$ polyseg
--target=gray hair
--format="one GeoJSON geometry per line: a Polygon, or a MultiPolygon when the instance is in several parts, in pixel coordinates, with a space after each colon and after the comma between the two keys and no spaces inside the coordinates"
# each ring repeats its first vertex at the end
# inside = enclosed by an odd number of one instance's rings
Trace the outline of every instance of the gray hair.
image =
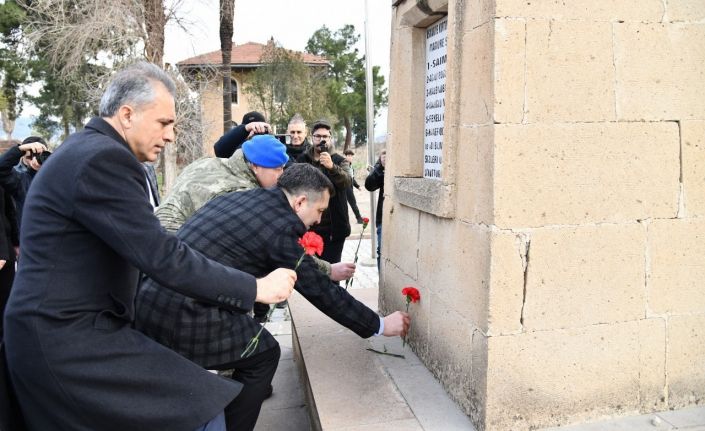
{"type": "Polygon", "coordinates": [[[154,90],[154,82],[160,82],[174,98],[176,94],[176,87],[173,81],[164,70],[151,63],[141,61],[133,64],[115,74],[101,98],[98,114],[102,117],[114,117],[121,105],[130,104],[136,107],[142,106],[153,101],[155,97],[154,90]]]}
{"type": "Polygon", "coordinates": [[[288,125],[297,124],[306,124],[304,118],[298,113],[296,113],[291,119],[288,124],[288,125]]]}

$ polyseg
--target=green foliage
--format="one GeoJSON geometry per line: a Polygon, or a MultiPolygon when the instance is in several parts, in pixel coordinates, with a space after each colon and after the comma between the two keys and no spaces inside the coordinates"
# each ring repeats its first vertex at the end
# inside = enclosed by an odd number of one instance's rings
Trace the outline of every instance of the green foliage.
{"type": "MultiPolygon", "coordinates": [[[[345,143],[343,149],[347,149],[351,146],[353,132],[355,136],[356,145],[360,145],[366,142],[366,122],[365,59],[355,47],[360,37],[356,32],[353,25],[346,25],[334,32],[324,26],[315,32],[309,40],[306,47],[307,52],[325,57],[332,63],[326,78],[327,97],[326,101],[331,111],[340,119],[337,125],[345,127],[345,143]]],[[[375,113],[381,107],[387,105],[387,96],[384,77],[379,74],[379,67],[375,66],[373,70],[373,96],[375,113]]]]}
{"type": "Polygon", "coordinates": [[[298,112],[306,119],[310,121],[314,119],[332,116],[325,102],[326,96],[326,88],[319,85],[322,71],[307,66],[303,61],[301,55],[285,49],[271,41],[265,48],[260,60],[262,64],[258,69],[248,76],[244,84],[244,92],[252,96],[251,101],[253,109],[261,111],[272,125],[276,126],[280,130],[285,130],[289,120],[298,112]]]}
{"type": "Polygon", "coordinates": [[[0,92],[2,94],[3,104],[2,108],[7,118],[13,121],[20,115],[22,109],[21,94],[22,87],[27,79],[27,61],[22,51],[21,38],[21,24],[24,18],[24,11],[12,0],[8,0],[0,5],[0,33],[2,37],[0,41],[0,77],[2,81],[0,92]]]}

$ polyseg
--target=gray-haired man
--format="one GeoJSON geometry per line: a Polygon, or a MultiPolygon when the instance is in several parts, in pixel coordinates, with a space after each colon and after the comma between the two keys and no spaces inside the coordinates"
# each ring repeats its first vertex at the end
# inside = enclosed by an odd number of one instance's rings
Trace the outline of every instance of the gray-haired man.
{"type": "Polygon", "coordinates": [[[145,174],[140,162],[154,161],[165,145],[174,141],[175,85],[160,68],[142,61],[116,74],[101,99],[100,118],[93,118],[82,131],[69,137],[43,166],[27,196],[22,229],[23,254],[5,315],[5,338],[10,376],[30,430],[64,429],[117,431],[142,429],[191,431],[223,429],[223,408],[238,394],[241,384],[215,376],[132,328],[135,294],[140,270],[185,294],[236,312],[246,312],[256,300],[270,304],[288,298],[297,275],[289,269],[278,269],[260,279],[208,259],[162,229],[151,208],[145,174]]]}

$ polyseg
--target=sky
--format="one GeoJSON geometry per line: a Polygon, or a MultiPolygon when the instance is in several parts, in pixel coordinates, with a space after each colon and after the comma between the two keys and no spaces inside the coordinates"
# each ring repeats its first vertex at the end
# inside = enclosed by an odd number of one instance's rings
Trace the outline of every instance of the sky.
{"type": "MultiPolygon", "coordinates": [[[[304,52],[307,41],[314,32],[325,24],[332,32],[347,24],[353,24],[360,37],[358,48],[363,54],[365,50],[365,0],[309,0],[303,1],[281,0],[235,0],[234,34],[233,39],[237,45],[249,42],[265,43],[272,37],[285,48],[304,52]]],[[[190,57],[220,49],[219,32],[219,0],[181,0],[179,16],[187,21],[188,33],[174,25],[167,26],[165,37],[165,52],[164,61],[172,64],[190,57]]],[[[373,65],[380,66],[388,87],[390,48],[391,18],[391,2],[387,0],[367,0],[369,11],[369,32],[370,58],[373,65]]],[[[386,134],[387,111],[385,108],[376,119],[375,136],[386,134]]]]}

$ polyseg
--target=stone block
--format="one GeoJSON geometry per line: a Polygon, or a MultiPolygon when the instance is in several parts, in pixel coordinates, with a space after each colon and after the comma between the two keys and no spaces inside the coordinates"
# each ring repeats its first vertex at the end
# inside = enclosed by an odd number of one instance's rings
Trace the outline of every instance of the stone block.
{"type": "Polygon", "coordinates": [[[493,120],[497,123],[521,123],[524,115],[526,76],[526,21],[519,20],[495,19],[494,24],[494,111],[493,120]]]}
{"type": "Polygon", "coordinates": [[[609,123],[575,124],[495,125],[494,196],[495,224],[500,227],[533,227],[557,224],[572,224],[631,221],[649,218],[671,218],[677,214],[679,193],[680,159],[679,131],[676,123],[609,123]]]}
{"type": "MultiPolygon", "coordinates": [[[[646,236],[645,229],[637,223],[622,225],[604,225],[573,228],[557,228],[537,229],[530,233],[523,320],[524,329],[529,331],[587,326],[593,324],[618,322],[643,318],[645,314],[645,256],[646,236]]],[[[512,309],[516,308],[515,301],[511,301],[512,309]]]]}
{"type": "Polygon", "coordinates": [[[565,20],[614,21],[622,20],[626,21],[651,22],[660,21],[664,13],[664,4],[662,0],[595,0],[587,2],[583,1],[556,1],[496,0],[496,16],[505,17],[522,17],[536,19],[565,20]]]}
{"type": "Polygon", "coordinates": [[[493,225],[493,212],[492,205],[493,195],[492,191],[494,156],[494,129],[492,125],[477,127],[460,127],[459,149],[457,153],[456,204],[456,217],[462,221],[478,224],[482,223],[488,225],[493,225]]]}
{"type": "Polygon", "coordinates": [[[406,301],[400,290],[407,286],[413,286],[419,290],[421,297],[420,301],[410,305],[410,312],[412,320],[412,329],[407,339],[411,349],[421,357],[426,356],[430,338],[429,327],[431,319],[431,305],[432,299],[430,287],[422,284],[400,271],[400,268],[395,265],[386,265],[384,276],[384,285],[380,292],[380,312],[385,315],[390,314],[395,311],[406,311],[406,301]]]}
{"type": "Polygon", "coordinates": [[[418,277],[419,283],[441,298],[453,310],[484,331],[487,327],[488,292],[490,259],[489,252],[489,242],[490,234],[487,229],[480,226],[444,220],[422,213],[419,230],[419,255],[418,262],[419,268],[418,277]]]}
{"type": "Polygon", "coordinates": [[[385,200],[385,220],[382,231],[382,242],[383,246],[382,255],[384,259],[392,262],[396,265],[406,274],[415,279],[418,279],[419,225],[419,211],[398,204],[391,200],[385,200]]]}
{"type": "MultiPolygon", "coordinates": [[[[464,34],[462,41],[464,49],[461,54],[462,58],[461,81],[460,87],[462,96],[459,101],[460,123],[464,125],[481,125],[492,122],[494,99],[493,90],[494,44],[494,27],[492,22],[488,22],[464,34]]],[[[453,107],[449,103],[445,108],[447,112],[453,107]]],[[[449,86],[453,83],[445,82],[449,86]]]]}
{"type": "Polygon", "coordinates": [[[388,127],[390,131],[388,138],[388,152],[394,155],[389,167],[394,176],[422,176],[423,170],[423,159],[421,155],[423,150],[424,116],[423,103],[418,102],[424,100],[424,94],[425,76],[421,71],[425,70],[425,33],[423,29],[412,27],[397,27],[392,30],[390,69],[390,82],[394,82],[389,91],[389,100],[388,127]],[[409,151],[409,148],[415,148],[419,151],[409,151]],[[416,70],[420,73],[411,73],[416,70]]]}
{"type": "Polygon", "coordinates": [[[674,21],[697,22],[705,19],[705,3],[700,0],[669,0],[666,4],[666,8],[667,12],[666,16],[669,21],[674,21]]]}
{"type": "Polygon", "coordinates": [[[650,257],[651,268],[648,286],[648,303],[651,311],[658,314],[669,313],[705,313],[705,290],[702,283],[705,278],[705,225],[705,219],[678,219],[676,220],[654,220],[648,228],[648,245],[650,257]]]}
{"type": "Polygon", "coordinates": [[[639,408],[641,412],[653,412],[666,410],[669,406],[666,402],[666,378],[667,372],[666,367],[667,359],[663,353],[667,349],[666,320],[659,318],[651,318],[638,321],[639,339],[639,408]]]}
{"type": "Polygon", "coordinates": [[[614,74],[611,24],[606,22],[530,20],[526,22],[526,122],[593,121],[609,121],[615,119],[614,87],[614,74]]]}
{"type": "MultiPolygon", "coordinates": [[[[593,420],[603,415],[622,415],[635,412],[640,408],[640,396],[649,386],[640,384],[652,382],[656,376],[662,376],[665,340],[665,327],[661,319],[654,319],[563,330],[533,332],[506,336],[490,337],[488,348],[487,414],[486,431],[528,429],[593,420]],[[640,361],[648,356],[649,362],[661,360],[655,369],[645,370],[640,361]]],[[[662,396],[663,385],[658,393],[646,393],[649,399],[662,396]]]]}
{"type": "Polygon", "coordinates": [[[682,161],[685,217],[698,217],[705,216],[705,121],[684,121],[680,123],[681,127],[681,139],[682,161]]]}
{"type": "Polygon", "coordinates": [[[524,282],[525,245],[529,236],[510,232],[492,233],[491,242],[490,289],[488,326],[490,335],[496,335],[508,333],[514,333],[522,330],[522,324],[521,319],[522,313],[524,282]]]}
{"type": "Polygon", "coordinates": [[[705,119],[705,42],[705,24],[658,24],[622,23],[614,25],[614,59],[616,71],[616,93],[617,115],[619,120],[633,120],[637,121],[705,119]]]}
{"type": "MultiPolygon", "coordinates": [[[[669,403],[669,408],[681,408],[686,406],[705,403],[705,346],[705,313],[687,316],[673,316],[668,319],[668,330],[667,371],[668,375],[669,403]]],[[[701,424],[705,424],[705,420],[701,424]]]]}
{"type": "Polygon", "coordinates": [[[484,416],[484,407],[486,388],[487,347],[485,336],[479,328],[455,311],[450,301],[445,297],[431,293],[431,313],[429,346],[422,358],[425,364],[442,383],[446,391],[463,409],[467,415],[471,417],[474,423],[478,423],[484,416]]]}
{"type": "Polygon", "coordinates": [[[463,22],[465,31],[471,30],[484,24],[491,20],[494,16],[495,6],[495,0],[468,0],[464,2],[463,15],[463,22]]]}

